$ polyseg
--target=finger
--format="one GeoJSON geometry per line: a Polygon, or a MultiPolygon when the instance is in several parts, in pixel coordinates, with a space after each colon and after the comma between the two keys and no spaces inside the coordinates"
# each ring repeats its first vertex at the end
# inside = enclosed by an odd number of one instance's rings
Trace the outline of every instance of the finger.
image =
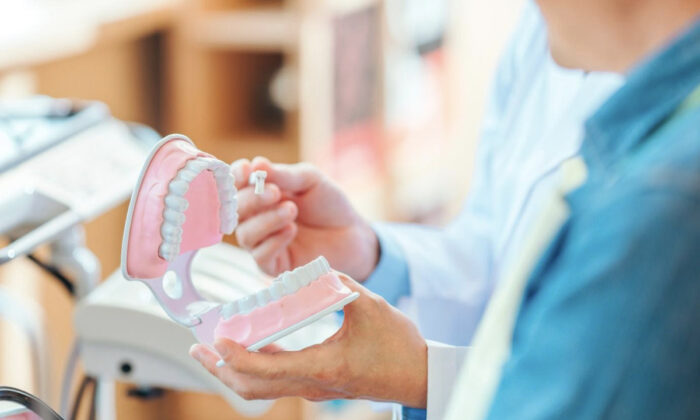
{"type": "Polygon", "coordinates": [[[279,352],[284,351],[283,346],[282,348],[280,344],[273,343],[259,349],[258,351],[264,353],[269,353],[273,354],[279,352]]]}
{"type": "Polygon", "coordinates": [[[247,159],[239,159],[231,164],[231,172],[234,177],[234,182],[237,189],[240,189],[248,185],[249,176],[252,171],[251,168],[251,162],[247,159]]]}
{"type": "Polygon", "coordinates": [[[385,300],[380,296],[372,292],[350,277],[342,273],[336,271],[336,273],[341,282],[352,291],[360,294],[360,296],[354,301],[344,307],[343,310],[345,312],[346,318],[352,318],[358,315],[367,315],[369,308],[375,309],[380,304],[385,303],[385,300]]]}
{"type": "Polygon", "coordinates": [[[195,359],[213,375],[218,377],[223,380],[221,376],[222,374],[218,365],[217,364],[222,358],[218,355],[208,347],[204,345],[200,344],[196,344],[191,347],[189,352],[191,357],[195,359]]]}
{"type": "Polygon", "coordinates": [[[280,254],[294,239],[297,233],[298,228],[295,223],[291,223],[278,232],[264,240],[261,244],[251,250],[251,254],[261,269],[265,272],[271,275],[277,275],[281,270],[278,264],[277,258],[280,254]]]}
{"type": "Polygon", "coordinates": [[[263,193],[263,194],[258,195],[254,193],[254,187],[250,186],[246,186],[239,190],[237,194],[238,200],[238,208],[239,220],[243,221],[269,208],[280,201],[282,195],[279,187],[273,184],[267,184],[263,193]]]}
{"type": "Polygon", "coordinates": [[[216,341],[214,345],[217,351],[229,368],[239,373],[263,379],[272,380],[313,379],[321,366],[325,367],[323,361],[329,358],[322,355],[319,351],[333,352],[333,347],[314,346],[298,351],[282,351],[274,353],[262,353],[248,352],[245,348],[230,340],[223,338],[216,341]]]}
{"type": "Polygon", "coordinates": [[[264,240],[271,235],[280,230],[294,221],[298,212],[296,205],[291,202],[287,201],[281,203],[273,209],[264,212],[248,219],[239,225],[236,231],[236,237],[240,245],[248,249],[251,249],[257,246],[264,240]]]}
{"type": "Polygon", "coordinates": [[[273,164],[264,158],[255,158],[251,165],[251,171],[259,170],[263,170],[267,172],[266,182],[278,185],[284,192],[299,194],[309,190],[318,184],[322,178],[320,171],[312,165],[307,163],[289,164],[273,164]]]}

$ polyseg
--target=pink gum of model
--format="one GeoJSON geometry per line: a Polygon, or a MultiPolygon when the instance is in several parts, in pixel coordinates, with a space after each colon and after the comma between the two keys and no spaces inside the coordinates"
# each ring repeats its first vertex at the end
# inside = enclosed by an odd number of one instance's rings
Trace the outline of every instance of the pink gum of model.
{"type": "Polygon", "coordinates": [[[287,295],[260,308],[256,308],[250,314],[237,314],[227,320],[220,319],[214,331],[214,339],[228,338],[244,346],[249,347],[267,337],[302,321],[349,296],[351,292],[340,280],[335,273],[327,273],[291,295],[287,295]]]}
{"type": "MultiPolygon", "coordinates": [[[[160,230],[163,220],[163,214],[165,207],[164,199],[168,192],[168,184],[185,165],[188,160],[198,157],[213,157],[202,152],[185,140],[174,139],[161,146],[151,161],[140,186],[132,217],[129,244],[127,251],[126,268],[129,275],[134,278],[150,279],[163,276],[168,269],[168,262],[159,256],[159,248],[162,241],[160,230]]],[[[185,213],[186,220],[183,226],[183,235],[180,247],[180,254],[216,244],[222,241],[223,236],[220,232],[219,205],[218,193],[215,179],[210,171],[203,171],[192,182],[184,197],[190,203],[185,213]]]]}

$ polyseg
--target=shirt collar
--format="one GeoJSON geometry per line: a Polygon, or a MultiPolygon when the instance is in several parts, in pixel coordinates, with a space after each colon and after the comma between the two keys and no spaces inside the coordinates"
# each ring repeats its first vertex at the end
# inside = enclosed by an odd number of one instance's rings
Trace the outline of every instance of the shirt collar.
{"type": "Polygon", "coordinates": [[[628,76],[626,84],[613,94],[585,124],[586,135],[582,148],[582,155],[589,165],[598,165],[609,166],[640,142],[666,119],[700,83],[700,18],[685,31],[660,52],[636,67],[628,76]]]}

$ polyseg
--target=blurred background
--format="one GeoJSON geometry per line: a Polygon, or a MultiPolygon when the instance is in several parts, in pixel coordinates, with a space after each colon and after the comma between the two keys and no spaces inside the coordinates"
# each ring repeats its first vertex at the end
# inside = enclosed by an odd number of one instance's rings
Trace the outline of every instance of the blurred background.
{"type": "MultiPolygon", "coordinates": [[[[163,135],[173,132],[185,133],[202,149],[226,161],[262,155],[279,162],[311,161],[337,181],[362,213],[370,219],[444,224],[455,214],[468,191],[476,143],[491,77],[500,53],[517,19],[524,0],[119,0],[0,0],[0,100],[7,104],[36,94],[104,103],[115,118],[148,126],[163,135]]],[[[0,287],[16,302],[40,307],[50,362],[38,368],[27,354],[31,339],[0,315],[0,384],[16,386],[39,393],[31,370],[43,369],[49,383],[45,399],[56,407],[59,403],[62,375],[73,338],[73,301],[58,283],[47,281],[47,270],[22,258],[0,266],[0,287]]],[[[242,418],[219,396],[170,390],[145,398],[128,397],[129,386],[117,383],[115,403],[119,419],[242,418]]],[[[100,262],[102,277],[118,268],[127,197],[86,218],[84,242],[100,262]]],[[[387,413],[374,413],[366,403],[346,406],[340,403],[313,404],[292,399],[277,402],[263,419],[387,418],[387,413]]],[[[72,152],[72,169],[95,159],[96,148],[85,147],[72,152]]],[[[0,163],[15,151],[0,138],[0,163]]]]}

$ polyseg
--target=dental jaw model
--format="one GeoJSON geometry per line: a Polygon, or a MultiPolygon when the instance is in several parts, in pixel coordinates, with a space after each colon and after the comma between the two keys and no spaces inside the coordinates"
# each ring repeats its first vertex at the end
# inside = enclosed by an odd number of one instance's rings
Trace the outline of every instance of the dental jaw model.
{"type": "Polygon", "coordinates": [[[208,154],[199,151],[186,136],[172,135],[165,138],[155,146],[143,168],[129,206],[122,246],[121,268],[126,279],[142,281],[149,287],[162,307],[173,320],[191,329],[199,342],[212,345],[216,339],[223,337],[233,340],[253,351],[277,340],[348,304],[359,297],[342,283],[323,257],[278,277],[268,288],[233,302],[223,304],[206,300],[198,293],[192,281],[190,267],[197,250],[222,242],[223,236],[232,233],[237,225],[237,191],[228,165],[208,154]]]}

